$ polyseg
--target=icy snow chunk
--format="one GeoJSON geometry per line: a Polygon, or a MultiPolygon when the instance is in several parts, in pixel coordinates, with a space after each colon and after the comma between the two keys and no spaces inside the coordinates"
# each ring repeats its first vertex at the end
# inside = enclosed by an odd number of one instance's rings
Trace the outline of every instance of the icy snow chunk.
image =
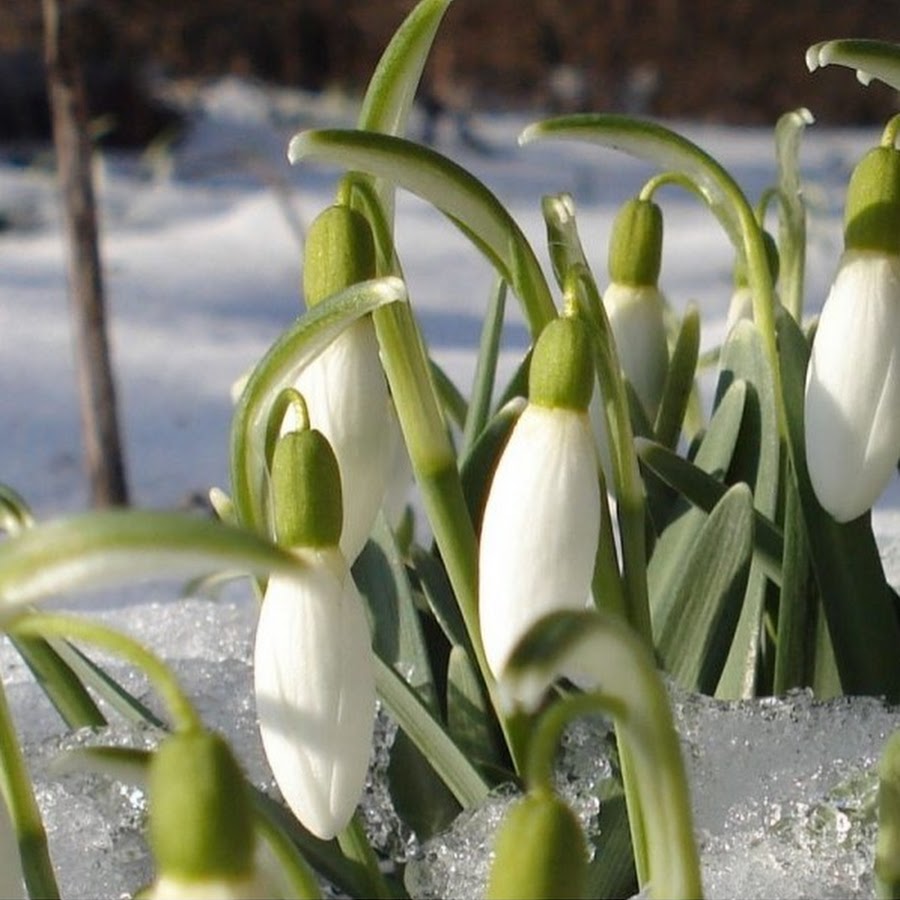
{"type": "Polygon", "coordinates": [[[673,706],[691,786],[706,897],[869,897],[874,893],[871,874],[876,830],[877,762],[887,737],[900,726],[900,711],[872,698],[857,697],[818,702],[803,690],[784,697],[727,703],[674,691],[673,706]]]}

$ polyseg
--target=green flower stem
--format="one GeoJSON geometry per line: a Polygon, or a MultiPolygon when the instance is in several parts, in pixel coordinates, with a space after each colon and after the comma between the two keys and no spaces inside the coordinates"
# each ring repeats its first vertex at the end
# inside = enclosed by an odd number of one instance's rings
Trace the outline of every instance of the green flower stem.
{"type": "Polygon", "coordinates": [[[16,734],[5,692],[0,682],[0,787],[8,806],[17,837],[27,891],[30,897],[59,898],[60,894],[49,852],[47,837],[32,788],[25,759],[16,734]]]}
{"type": "Polygon", "coordinates": [[[501,715],[494,681],[487,663],[481,638],[478,609],[478,551],[477,540],[465,500],[454,453],[436,399],[422,341],[410,309],[407,305],[396,304],[374,311],[373,319],[382,354],[382,360],[393,397],[415,477],[422,495],[423,503],[459,606],[481,673],[504,732],[514,763],[521,761],[521,746],[525,736],[501,715]]]}
{"type": "Polygon", "coordinates": [[[202,730],[203,726],[199,715],[173,674],[161,659],[133,639],[96,621],[60,614],[33,613],[25,615],[9,623],[8,629],[13,636],[50,637],[59,637],[71,640],[82,640],[117,654],[143,671],[157,690],[170,713],[176,729],[183,731],[202,730]]]}
{"type": "MultiPolygon", "coordinates": [[[[653,897],[692,898],[702,897],[699,861],[694,836],[691,805],[678,735],[674,725],[665,686],[657,671],[651,649],[620,618],[593,611],[552,613],[535,624],[518,645],[508,665],[503,684],[505,695],[529,705],[539,701],[544,687],[560,674],[575,675],[582,684],[593,683],[598,689],[591,692],[597,707],[611,713],[615,720],[630,822],[641,889],[649,886],[653,897]]],[[[547,778],[547,746],[558,721],[550,718],[545,734],[536,737],[538,758],[529,772],[539,779],[547,778]]]]}
{"type": "Polygon", "coordinates": [[[345,857],[357,866],[366,881],[366,896],[380,900],[391,900],[394,896],[378,866],[378,861],[361,825],[358,814],[354,814],[349,823],[337,836],[338,843],[345,857]]]}
{"type": "Polygon", "coordinates": [[[639,199],[646,201],[651,201],[655,192],[660,188],[669,185],[675,185],[693,194],[702,200],[703,194],[695,180],[682,171],[666,171],[651,177],[643,186],[639,194],[639,199]]]}

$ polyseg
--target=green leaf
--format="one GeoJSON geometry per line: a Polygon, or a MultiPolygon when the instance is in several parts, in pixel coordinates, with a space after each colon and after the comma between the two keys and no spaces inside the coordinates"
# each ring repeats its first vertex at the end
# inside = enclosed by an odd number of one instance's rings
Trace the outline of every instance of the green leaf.
{"type": "Polygon", "coordinates": [[[308,311],[281,335],[253,370],[237,404],[231,431],[231,462],[232,498],[237,519],[247,527],[262,534],[267,534],[265,440],[269,414],[281,391],[292,385],[302,370],[343,330],[359,318],[385,304],[407,299],[405,287],[398,278],[388,277],[358,284],[321,302],[308,311]]]}
{"type": "Polygon", "coordinates": [[[885,695],[889,702],[900,701],[900,668],[897,664],[897,649],[900,645],[900,627],[894,601],[895,595],[886,581],[868,514],[846,524],[838,524],[818,503],[811,485],[806,464],[804,424],[804,391],[809,349],[806,339],[795,322],[789,316],[781,315],[778,327],[788,437],[807,534],[811,559],[834,650],[835,660],[844,692],[849,694],[885,695]]]}
{"type": "Polygon", "coordinates": [[[698,359],[700,339],[700,320],[698,308],[691,303],[686,310],[682,319],[668,368],[662,397],[653,430],[659,443],[672,449],[677,445],[693,388],[698,359]]]}
{"type": "Polygon", "coordinates": [[[420,841],[425,841],[447,828],[461,810],[460,804],[435,772],[428,760],[415,745],[404,730],[397,733],[391,748],[387,774],[388,786],[395,810],[400,817],[413,831],[420,841]]]}
{"type": "Polygon", "coordinates": [[[0,622],[20,611],[26,604],[74,589],[107,586],[143,579],[195,577],[212,571],[241,569],[248,573],[296,575],[301,564],[292,554],[253,534],[210,520],[181,514],[155,511],[115,510],[85,513],[41,524],[0,543],[0,622]]]}
{"type": "Polygon", "coordinates": [[[298,134],[290,141],[289,156],[292,163],[307,160],[318,161],[364,172],[390,181],[429,202],[442,212],[484,253],[521,301],[532,332],[536,336],[547,322],[556,317],[556,311],[544,276],[533,250],[518,225],[498,199],[479,181],[462,167],[435,151],[398,137],[351,130],[310,130],[298,134]]]}
{"type": "Polygon", "coordinates": [[[447,678],[447,724],[449,733],[470,760],[482,766],[496,766],[498,762],[498,734],[490,725],[495,721],[484,691],[484,687],[476,667],[464,649],[456,644],[450,650],[447,678]]]}
{"type": "Polygon", "coordinates": [[[806,63],[811,72],[820,66],[839,65],[855,69],[860,82],[866,85],[875,78],[900,91],[900,45],[877,40],[863,39],[839,39],[815,43],[806,50],[806,63]]]}
{"type": "MultiPolygon", "coordinates": [[[[659,616],[666,617],[674,595],[673,590],[679,579],[681,568],[706,518],[706,513],[695,508],[691,500],[681,499],[676,502],[669,519],[657,541],[647,569],[648,589],[654,618],[659,616]]],[[[723,482],[731,464],[744,413],[747,390],[744,382],[736,381],[727,389],[714,413],[694,459],[693,466],[717,481],[723,482]]],[[[693,479],[690,491],[709,510],[719,500],[706,493],[710,485],[693,479]]],[[[666,481],[668,472],[678,465],[678,458],[661,448],[653,451],[655,459],[662,460],[667,467],[661,471],[655,466],[654,470],[666,481]]],[[[681,466],[675,470],[677,479],[687,479],[694,470],[681,466]]],[[[636,446],[644,460],[648,445],[638,442],[636,446]]]]}
{"type": "Polygon", "coordinates": [[[487,424],[495,381],[505,308],[506,282],[498,278],[491,293],[486,310],[470,396],[470,400],[463,430],[463,438],[460,453],[464,456],[487,424]]]}
{"type": "Polygon", "coordinates": [[[466,399],[446,373],[433,359],[429,358],[429,365],[436,393],[440,400],[441,406],[449,420],[460,429],[464,427],[468,414],[468,404],[466,399]]]}
{"type": "Polygon", "coordinates": [[[353,578],[368,604],[374,626],[373,635],[373,650],[388,665],[399,671],[433,712],[437,713],[438,701],[430,660],[404,566],[392,535],[383,515],[379,515],[369,541],[352,567],[353,578]]]}
{"type": "Polygon", "coordinates": [[[782,302],[797,321],[802,321],[806,238],[806,212],[799,174],[799,150],[800,140],[806,127],[814,121],[811,113],[804,107],[782,115],[778,120],[775,131],[779,194],[781,201],[779,212],[779,284],[782,302]]]}
{"type": "Polygon", "coordinates": [[[26,664],[37,682],[69,728],[96,727],[106,725],[106,719],[74,671],[56,651],[51,643],[41,638],[20,637],[11,638],[11,642],[26,664]]]}
{"type": "MultiPolygon", "coordinates": [[[[658,444],[642,439],[636,439],[636,447],[641,463],[674,488],[699,511],[709,514],[727,491],[728,485],[699,467],[658,444]]],[[[755,550],[764,573],[777,584],[781,578],[781,563],[783,552],[783,536],[780,529],[768,518],[757,512],[754,515],[755,550]]]]}
{"type": "Polygon", "coordinates": [[[665,669],[683,689],[709,694],[715,690],[731,646],[749,571],[753,537],[753,497],[746,484],[738,484],[728,490],[700,529],[689,555],[683,562],[682,575],[667,615],[654,620],[655,644],[665,669]]]}
{"type": "Polygon", "coordinates": [[[471,646],[466,627],[455,597],[445,569],[439,557],[414,544],[411,548],[410,555],[424,595],[430,609],[451,646],[460,644],[470,650],[471,646]]]}
{"type": "Polygon", "coordinates": [[[422,0],[413,9],[395,33],[381,57],[369,82],[360,112],[359,125],[361,129],[399,135],[403,133],[427,57],[443,17],[452,0],[422,0]]]}
{"type": "Polygon", "coordinates": [[[496,413],[470,449],[463,457],[460,464],[460,471],[463,489],[468,507],[476,533],[480,533],[481,522],[486,501],[496,466],[512,431],[527,403],[524,398],[520,397],[509,402],[496,413]]]}
{"type": "MultiPolygon", "coordinates": [[[[755,323],[747,320],[737,323],[728,336],[720,357],[720,386],[741,378],[749,387],[736,450],[728,475],[729,482],[744,481],[752,487],[757,521],[774,522],[778,513],[779,488],[782,454],[773,383],[761,334],[755,323]]],[[[716,695],[723,699],[746,698],[756,693],[758,671],[761,654],[761,625],[771,581],[777,584],[782,582],[781,554],[775,562],[779,570],[774,572],[760,553],[754,556],[734,641],[716,695]]]]}
{"type": "Polygon", "coordinates": [[[739,221],[740,215],[734,203],[735,192],[740,193],[732,178],[718,162],[692,142],[663,125],[616,114],[576,114],[535,123],[524,130],[519,139],[521,145],[540,139],[575,140],[599,144],[654,163],[664,170],[672,170],[683,173],[696,183],[698,191],[719,220],[739,251],[744,252],[739,221]]]}
{"type": "Polygon", "coordinates": [[[479,805],[487,798],[489,787],[475,768],[405,681],[376,655],[376,686],[382,699],[402,729],[431,765],[462,806],[468,808],[479,805]]]}

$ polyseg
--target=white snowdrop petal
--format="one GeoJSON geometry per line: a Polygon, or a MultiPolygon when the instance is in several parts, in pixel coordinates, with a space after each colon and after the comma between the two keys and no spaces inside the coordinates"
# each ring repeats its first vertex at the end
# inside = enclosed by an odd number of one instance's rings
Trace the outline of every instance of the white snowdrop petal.
{"type": "Polygon", "coordinates": [[[192,881],[168,876],[160,876],[144,895],[147,900],[265,900],[279,895],[259,878],[209,879],[192,881]]]}
{"type": "Polygon", "coordinates": [[[900,258],[864,251],[846,252],[821,314],[807,373],[805,408],[806,452],[811,481],[820,503],[839,521],[849,521],[870,509],[886,486],[896,466],[900,449],[900,298],[900,258]]]}
{"type": "Polygon", "coordinates": [[[613,282],[609,285],[603,295],[603,300],[609,319],[622,371],[633,386],[650,420],[654,418],[661,402],[668,366],[668,349],[664,318],[665,312],[665,300],[658,287],[625,285],[613,282]]]}
{"type": "Polygon", "coordinates": [[[301,373],[294,385],[306,401],[311,426],[324,434],[334,450],[341,472],[344,521],[340,545],[348,561],[352,561],[359,555],[369,536],[384,497],[387,481],[394,461],[392,429],[397,427],[396,418],[391,415],[389,393],[379,358],[377,341],[371,320],[365,317],[349,327],[301,373]]]}
{"type": "Polygon", "coordinates": [[[344,578],[337,577],[331,566],[324,564],[313,566],[301,583],[271,577],[262,606],[256,635],[254,673],[258,716],[263,743],[270,766],[285,800],[303,825],[322,839],[330,839],[347,824],[361,796],[366,775],[373,732],[375,703],[374,673],[368,624],[362,601],[345,565],[344,578]]]}
{"type": "Polygon", "coordinates": [[[481,629],[488,663],[498,677],[516,643],[536,620],[553,610],[583,608],[589,593],[600,523],[600,500],[596,456],[588,416],[571,411],[528,405],[518,421],[496,468],[485,509],[481,531],[479,593],[481,629]]]}

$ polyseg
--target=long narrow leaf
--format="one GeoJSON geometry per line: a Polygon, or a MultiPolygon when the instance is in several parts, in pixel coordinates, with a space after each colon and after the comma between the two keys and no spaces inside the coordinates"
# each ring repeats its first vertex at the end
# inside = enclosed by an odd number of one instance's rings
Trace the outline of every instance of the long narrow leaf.
{"type": "Polygon", "coordinates": [[[383,53],[368,84],[359,117],[359,128],[400,136],[404,132],[406,123],[428,54],[442,19],[452,0],[422,0],[414,8],[394,34],[388,46],[383,53]]]}
{"type": "Polygon", "coordinates": [[[406,299],[405,285],[398,278],[388,277],[358,284],[315,305],[282,334],[254,369],[241,395],[234,415],[231,434],[231,472],[234,509],[239,521],[248,527],[263,534],[267,533],[264,493],[266,467],[264,458],[266,429],[269,413],[280,391],[293,383],[301,370],[320,354],[338,334],[355,320],[385,304],[406,299]]]}
{"type": "Polygon", "coordinates": [[[900,48],[897,44],[867,39],[839,39],[820,42],[809,47],[806,53],[807,65],[811,72],[821,66],[832,65],[839,65],[855,69],[859,80],[865,85],[875,78],[900,91],[900,48]]]}
{"type": "Polygon", "coordinates": [[[401,727],[428,760],[463,807],[468,808],[480,804],[487,797],[489,786],[404,680],[379,658],[375,656],[376,670],[376,683],[379,694],[401,727]]]}
{"type": "Polygon", "coordinates": [[[655,644],[665,669],[684,689],[709,694],[715,689],[730,648],[750,567],[753,516],[752,495],[745,483],[729,489],[716,506],[701,529],[681,571],[681,578],[667,617],[654,620],[655,644]]]}
{"type": "Polygon", "coordinates": [[[788,316],[782,315],[779,321],[779,338],[784,384],[788,434],[813,567],[827,621],[841,683],[846,693],[884,695],[893,703],[900,699],[900,668],[896,664],[900,633],[893,593],[886,581],[868,515],[845,524],[838,524],[819,504],[812,489],[806,465],[803,408],[805,378],[809,352],[806,340],[796,323],[788,316]]]}
{"type": "Polygon", "coordinates": [[[292,163],[309,160],[340,166],[386,179],[426,200],[442,212],[484,253],[520,299],[533,334],[537,334],[557,314],[546,281],[534,252],[520,228],[494,194],[464,168],[433,150],[396,137],[354,130],[310,130],[298,134],[290,141],[289,156],[292,163]]]}
{"type": "Polygon", "coordinates": [[[617,114],[576,114],[535,123],[524,130],[519,139],[521,145],[540,139],[552,139],[575,140],[599,144],[654,163],[662,169],[684,173],[695,182],[700,193],[719,220],[739,251],[744,252],[739,221],[740,214],[735,205],[734,199],[739,190],[726,170],[711,156],[685,137],[660,124],[617,114]]]}
{"type": "Polygon", "coordinates": [[[251,533],[198,517],[168,512],[119,510],[87,513],[40,524],[0,544],[0,621],[20,612],[24,605],[74,589],[107,586],[141,579],[194,577],[216,570],[241,570],[254,574],[280,573],[295,576],[302,564],[292,554],[251,533]]]}

